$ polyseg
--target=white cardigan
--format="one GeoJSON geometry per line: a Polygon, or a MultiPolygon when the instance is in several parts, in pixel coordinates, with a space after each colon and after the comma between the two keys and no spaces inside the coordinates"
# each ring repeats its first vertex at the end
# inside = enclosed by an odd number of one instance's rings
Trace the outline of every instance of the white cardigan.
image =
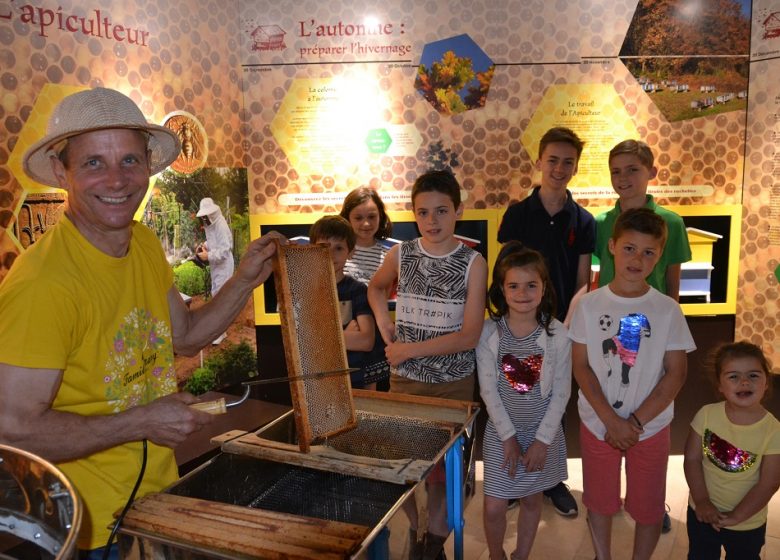
{"type": "MultiPolygon", "coordinates": [[[[552,391],[553,393],[546,412],[538,428],[535,438],[548,445],[553,441],[559,427],[571,393],[571,343],[565,326],[554,318],[549,326],[554,336],[549,336],[543,329],[536,343],[545,350],[540,380],[541,393],[544,398],[552,391]]],[[[499,375],[504,375],[497,366],[497,356],[500,337],[498,322],[488,318],[484,324],[482,332],[476,352],[480,392],[490,418],[493,422],[500,440],[504,441],[515,435],[516,431],[500,397],[498,389],[499,375]]]]}

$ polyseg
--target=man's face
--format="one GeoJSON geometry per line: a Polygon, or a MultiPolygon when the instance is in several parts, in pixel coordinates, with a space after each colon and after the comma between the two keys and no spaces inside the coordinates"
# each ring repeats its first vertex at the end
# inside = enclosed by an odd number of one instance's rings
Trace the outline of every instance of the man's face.
{"type": "Polygon", "coordinates": [[[565,142],[554,142],[547,145],[536,164],[536,168],[542,173],[541,184],[543,189],[557,191],[561,191],[567,188],[569,182],[577,172],[578,164],[577,148],[565,142]]]}
{"type": "Polygon", "coordinates": [[[53,168],[60,187],[68,191],[68,207],[67,214],[82,234],[94,243],[120,231],[127,232],[132,223],[134,214],[147,191],[150,172],[146,142],[142,132],[126,129],[105,129],[86,133],[70,138],[66,150],[65,163],[53,158],[53,168]]]}

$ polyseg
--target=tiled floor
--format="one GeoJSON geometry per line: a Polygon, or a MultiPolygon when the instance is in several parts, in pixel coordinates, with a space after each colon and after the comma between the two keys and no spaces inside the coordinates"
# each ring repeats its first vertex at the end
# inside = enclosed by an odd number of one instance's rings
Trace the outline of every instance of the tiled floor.
{"type": "MultiPolygon", "coordinates": [[[[590,560],[595,558],[581,501],[582,492],[581,459],[570,459],[568,483],[580,507],[580,514],[575,518],[565,518],[557,514],[549,503],[545,504],[533,549],[530,558],[534,560],[590,560]]],[[[671,507],[672,531],[661,535],[653,560],[684,560],[687,555],[687,536],[685,528],[685,517],[688,491],[682,468],[682,456],[677,455],[670,458],[667,482],[667,504],[671,507]]],[[[469,503],[465,513],[464,548],[464,560],[489,560],[482,523],[482,507],[481,462],[477,462],[477,493],[469,503]]],[[[633,522],[628,515],[621,513],[614,519],[612,548],[614,560],[630,559],[633,540],[633,522]]],[[[767,530],[767,542],[762,552],[762,560],[780,559],[780,493],[776,493],[770,503],[769,518],[767,530]]],[[[508,514],[507,535],[503,546],[508,553],[514,550],[517,510],[510,510],[508,514]]],[[[451,536],[445,547],[449,560],[454,559],[451,536]]]]}

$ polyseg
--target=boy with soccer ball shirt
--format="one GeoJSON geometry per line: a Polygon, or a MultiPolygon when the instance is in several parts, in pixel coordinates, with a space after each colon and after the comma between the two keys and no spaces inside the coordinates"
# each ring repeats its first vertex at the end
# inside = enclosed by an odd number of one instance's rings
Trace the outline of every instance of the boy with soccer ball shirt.
{"type": "Polygon", "coordinates": [[[583,504],[588,508],[588,520],[594,547],[599,558],[610,558],[612,518],[623,506],[636,523],[632,559],[650,559],[662,530],[667,466],[670,447],[670,424],[673,417],[673,401],[685,381],[687,369],[686,353],[696,348],[678,303],[649,285],[646,279],[657,263],[663,251],[667,228],[664,220],[649,208],[636,208],[621,213],[607,246],[614,259],[615,276],[608,285],[582,296],[573,313],[569,335],[572,340],[572,358],[573,374],[579,385],[580,443],[583,471],[583,504]],[[621,463],[624,459],[626,466],[626,495],[623,503],[620,491],[621,463]]]}

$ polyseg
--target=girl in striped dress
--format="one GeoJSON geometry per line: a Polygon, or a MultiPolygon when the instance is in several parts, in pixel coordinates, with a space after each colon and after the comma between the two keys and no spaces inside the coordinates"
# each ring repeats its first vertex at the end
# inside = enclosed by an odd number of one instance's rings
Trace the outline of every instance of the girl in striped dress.
{"type": "Polygon", "coordinates": [[[344,270],[345,274],[367,285],[376,271],[382,263],[388,250],[380,241],[389,237],[392,231],[392,224],[385,210],[384,204],[378,193],[374,189],[367,187],[360,187],[350,192],[345,198],[340,215],[346,219],[352,227],[356,237],[356,244],[352,256],[347,260],[344,270]]]}
{"type": "Polygon", "coordinates": [[[505,244],[498,256],[488,294],[490,319],[486,320],[477,350],[478,373],[481,392],[489,417],[483,440],[484,478],[484,526],[491,560],[506,559],[503,548],[508,500],[519,499],[517,543],[510,559],[519,560],[529,558],[541,514],[543,491],[567,479],[566,448],[561,422],[571,391],[571,363],[570,344],[565,326],[555,319],[555,296],[542,255],[515,241],[505,244]]]}

